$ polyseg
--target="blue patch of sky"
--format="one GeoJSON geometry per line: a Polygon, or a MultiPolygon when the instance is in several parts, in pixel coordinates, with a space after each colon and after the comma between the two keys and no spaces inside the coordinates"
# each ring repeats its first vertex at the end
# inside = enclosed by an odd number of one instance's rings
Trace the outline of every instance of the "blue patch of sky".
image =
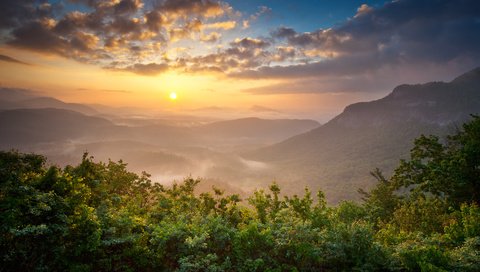
{"type": "Polygon", "coordinates": [[[63,13],[66,13],[74,11],[85,12],[89,12],[93,11],[93,8],[87,6],[82,3],[78,2],[74,2],[66,0],[49,0],[48,2],[53,5],[60,5],[62,8],[63,13]]]}
{"type": "Polygon", "coordinates": [[[266,30],[271,30],[281,26],[291,27],[300,32],[304,32],[313,31],[322,28],[329,28],[342,23],[355,15],[357,10],[363,3],[373,7],[380,7],[389,1],[381,0],[339,0],[335,1],[317,0],[302,0],[298,1],[284,0],[262,0],[258,1],[248,0],[232,0],[228,1],[235,9],[240,11],[244,14],[255,14],[261,6],[265,6],[271,9],[269,13],[259,17],[257,21],[251,22],[254,27],[256,33],[260,34],[266,30]]]}

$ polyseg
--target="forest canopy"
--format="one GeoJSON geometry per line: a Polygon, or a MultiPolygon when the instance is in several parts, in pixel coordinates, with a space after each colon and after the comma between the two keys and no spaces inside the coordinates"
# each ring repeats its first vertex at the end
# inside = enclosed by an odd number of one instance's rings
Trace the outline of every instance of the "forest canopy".
{"type": "Polygon", "coordinates": [[[434,136],[422,136],[416,139],[408,160],[401,160],[392,177],[386,178],[378,168],[371,173],[378,181],[377,186],[368,192],[361,190],[363,203],[344,201],[335,207],[327,206],[322,191],[312,194],[307,188],[304,195],[284,196],[276,183],[272,184],[268,190],[259,190],[243,200],[237,195],[230,195],[217,188],[208,193],[197,193],[195,189],[200,180],[190,178],[168,187],[153,182],[147,173],[137,174],[127,171],[127,164],[121,161],[96,162],[86,154],[78,165],[65,167],[49,166],[45,157],[35,154],[25,154],[12,151],[0,153],[0,255],[3,271],[48,271],[52,270],[95,271],[349,271],[480,271],[480,117],[475,116],[457,132],[444,140],[434,136]]]}

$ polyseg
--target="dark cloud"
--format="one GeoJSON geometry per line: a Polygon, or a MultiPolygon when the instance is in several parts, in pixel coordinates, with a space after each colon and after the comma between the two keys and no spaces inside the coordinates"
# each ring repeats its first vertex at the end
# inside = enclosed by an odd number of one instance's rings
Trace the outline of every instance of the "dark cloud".
{"type": "Polygon", "coordinates": [[[0,3],[0,29],[11,27],[16,27],[21,25],[22,23],[37,19],[42,17],[51,15],[55,7],[45,1],[40,1],[30,0],[2,0],[0,3]]]}
{"type": "Polygon", "coordinates": [[[16,29],[12,33],[13,39],[7,43],[14,46],[32,50],[37,51],[53,53],[57,53],[61,54],[66,46],[67,48],[67,42],[53,33],[46,24],[38,22],[32,22],[28,24],[16,29]]]}
{"type": "Polygon", "coordinates": [[[138,0],[121,0],[119,3],[114,6],[114,10],[115,14],[122,14],[120,15],[127,14],[131,14],[137,12],[143,5],[142,1],[138,0]]]}
{"type": "Polygon", "coordinates": [[[167,18],[157,10],[152,10],[154,11],[147,12],[145,16],[146,18],[146,24],[150,31],[159,31],[163,25],[167,23],[167,18]]]}
{"type": "Polygon", "coordinates": [[[281,26],[283,27],[280,27],[271,32],[271,36],[275,38],[289,38],[294,36],[298,33],[292,28],[286,27],[281,26]]]}
{"type": "Polygon", "coordinates": [[[237,39],[229,44],[233,47],[241,47],[250,49],[253,48],[264,48],[269,46],[271,44],[266,41],[259,39],[255,39],[247,37],[242,39],[237,39]]]}
{"type": "Polygon", "coordinates": [[[48,24],[48,22],[33,22],[22,27],[18,28],[12,32],[12,38],[8,43],[9,45],[28,50],[52,54],[55,54],[74,59],[81,62],[95,64],[97,61],[110,59],[111,57],[108,53],[98,48],[100,38],[93,34],[85,32],[78,31],[66,37],[57,35],[48,24]]]}
{"type": "Polygon", "coordinates": [[[346,73],[334,72],[325,75],[321,75],[313,77],[288,77],[288,73],[280,83],[259,87],[244,89],[243,92],[260,95],[288,94],[305,93],[333,93],[337,94],[344,93],[359,93],[363,92],[374,93],[383,93],[391,91],[394,87],[407,82],[414,84],[441,80],[446,81],[452,80],[452,71],[458,71],[454,74],[460,74],[469,70],[475,65],[471,63],[467,65],[469,68],[461,68],[465,66],[456,63],[443,65],[426,65],[422,66],[423,70],[419,72],[417,63],[404,66],[389,66],[367,71],[363,73],[357,72],[346,73]]]}
{"type": "Polygon", "coordinates": [[[70,12],[63,18],[57,23],[53,29],[54,32],[59,34],[62,35],[67,35],[72,33],[76,30],[85,26],[86,20],[87,15],[85,13],[77,12],[70,12]]]}
{"type": "MultiPolygon", "coordinates": [[[[393,78],[389,77],[377,78],[373,78],[366,76],[361,75],[357,76],[331,76],[327,78],[312,78],[290,79],[284,82],[261,87],[249,88],[243,90],[243,92],[252,94],[263,95],[288,94],[307,93],[341,93],[346,92],[350,93],[355,92],[362,92],[368,90],[368,92],[382,92],[390,89],[391,83],[397,81],[393,78]]],[[[401,80],[398,84],[403,83],[401,80]]]]}
{"type": "Polygon", "coordinates": [[[0,61],[15,63],[25,65],[31,65],[31,64],[18,60],[9,56],[4,55],[0,55],[0,61]]]}
{"type": "Polygon", "coordinates": [[[78,50],[84,52],[90,52],[95,49],[96,45],[98,42],[99,38],[92,34],[80,32],[77,32],[70,42],[70,47],[73,49],[78,50]]]}
{"type": "Polygon", "coordinates": [[[114,33],[123,34],[139,34],[142,30],[142,26],[138,19],[134,18],[116,17],[109,27],[114,33]]]}
{"type": "Polygon", "coordinates": [[[382,63],[381,61],[370,62],[375,57],[364,53],[364,55],[357,55],[347,56],[324,60],[315,62],[284,66],[263,66],[253,70],[245,70],[235,73],[229,74],[234,77],[247,78],[308,78],[325,76],[346,75],[352,75],[360,73],[366,73],[371,72],[379,68],[382,63]]]}
{"type": "Polygon", "coordinates": [[[480,1],[459,1],[425,1],[401,0],[388,3],[382,7],[375,9],[365,6],[360,7],[356,16],[350,19],[343,24],[330,29],[321,29],[311,32],[299,33],[290,28],[281,27],[271,32],[272,38],[283,40],[289,45],[301,51],[308,61],[287,66],[265,66],[234,74],[234,76],[261,78],[282,78],[347,76],[372,74],[386,67],[396,66],[401,67],[407,65],[412,67],[417,63],[417,70],[434,65],[446,65],[455,66],[462,70],[473,63],[480,64],[480,1]]]}

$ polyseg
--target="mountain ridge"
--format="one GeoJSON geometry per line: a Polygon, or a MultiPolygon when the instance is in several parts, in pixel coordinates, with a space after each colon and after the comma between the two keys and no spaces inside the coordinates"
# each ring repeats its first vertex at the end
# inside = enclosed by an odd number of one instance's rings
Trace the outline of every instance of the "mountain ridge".
{"type": "Polygon", "coordinates": [[[358,199],[356,187],[366,188],[373,185],[374,180],[369,177],[369,172],[377,167],[389,174],[400,158],[406,157],[414,139],[422,134],[430,134],[445,135],[453,131],[470,117],[470,114],[480,113],[480,67],[458,77],[450,82],[433,82],[411,85],[405,84],[397,86],[386,96],[375,101],[357,103],[347,106],[344,111],[325,124],[308,132],[294,136],[279,143],[265,147],[243,154],[245,158],[263,162],[274,166],[274,171],[278,171],[275,175],[283,178],[279,183],[286,184],[295,184],[299,193],[301,185],[307,185],[315,189],[323,189],[330,201],[335,202],[345,199],[358,199]]]}
{"type": "Polygon", "coordinates": [[[68,103],[55,98],[41,95],[33,91],[24,89],[8,88],[0,88],[0,110],[27,109],[55,108],[60,109],[70,110],[82,113],[88,115],[96,115],[100,113],[95,109],[86,105],[78,103],[68,103]]]}

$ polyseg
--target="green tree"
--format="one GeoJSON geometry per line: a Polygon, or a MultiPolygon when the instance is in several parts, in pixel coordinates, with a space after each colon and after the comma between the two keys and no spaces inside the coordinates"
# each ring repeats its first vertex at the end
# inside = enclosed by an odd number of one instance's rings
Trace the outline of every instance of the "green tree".
{"type": "Polygon", "coordinates": [[[463,129],[452,136],[448,137],[446,144],[440,143],[439,138],[435,136],[422,136],[415,140],[415,145],[410,154],[410,160],[402,160],[391,179],[396,189],[404,188],[408,189],[414,194],[431,194],[435,196],[447,199],[449,203],[458,207],[462,202],[471,202],[480,203],[480,117],[474,115],[471,121],[463,125],[463,129]]]}

